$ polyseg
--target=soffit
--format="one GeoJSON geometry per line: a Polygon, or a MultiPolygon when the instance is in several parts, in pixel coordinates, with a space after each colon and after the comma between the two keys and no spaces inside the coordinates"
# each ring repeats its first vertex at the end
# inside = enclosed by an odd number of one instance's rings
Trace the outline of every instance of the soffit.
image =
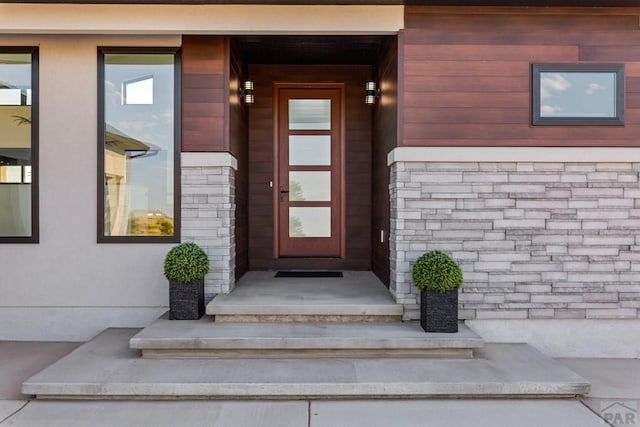
{"type": "Polygon", "coordinates": [[[296,36],[241,36],[233,38],[245,62],[256,64],[371,64],[376,62],[386,42],[393,38],[388,36],[357,35],[351,36],[318,36],[298,35],[296,36]]]}

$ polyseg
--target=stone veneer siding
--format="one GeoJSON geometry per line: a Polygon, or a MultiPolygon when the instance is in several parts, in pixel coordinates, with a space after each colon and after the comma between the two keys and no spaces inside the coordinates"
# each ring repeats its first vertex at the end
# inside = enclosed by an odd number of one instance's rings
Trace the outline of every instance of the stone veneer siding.
{"type": "Polygon", "coordinates": [[[418,290],[411,284],[411,267],[416,258],[426,251],[438,249],[448,253],[462,265],[466,284],[460,294],[460,318],[465,319],[617,319],[638,318],[640,306],[640,163],[483,163],[396,162],[392,164],[390,189],[391,205],[391,290],[398,302],[405,304],[405,319],[419,319],[418,290]]]}
{"type": "Polygon", "coordinates": [[[197,243],[208,253],[211,269],[205,280],[205,293],[209,300],[214,294],[229,293],[235,285],[235,223],[235,172],[232,167],[224,166],[187,166],[183,165],[181,173],[181,240],[197,243]]]}

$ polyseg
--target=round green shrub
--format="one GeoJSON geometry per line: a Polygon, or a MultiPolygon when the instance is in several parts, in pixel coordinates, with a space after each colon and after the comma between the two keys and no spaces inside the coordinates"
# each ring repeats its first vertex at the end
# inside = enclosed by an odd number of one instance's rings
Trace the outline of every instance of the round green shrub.
{"type": "Polygon", "coordinates": [[[456,262],[445,253],[438,251],[431,251],[419,257],[414,264],[412,268],[412,279],[415,286],[421,290],[429,289],[435,292],[444,293],[450,290],[459,288],[463,286],[463,276],[462,271],[456,262]]]}
{"type": "Polygon", "coordinates": [[[209,271],[209,260],[207,255],[198,245],[189,242],[182,243],[172,248],[167,254],[164,261],[164,276],[171,281],[187,284],[197,280],[202,280],[209,271]]]}

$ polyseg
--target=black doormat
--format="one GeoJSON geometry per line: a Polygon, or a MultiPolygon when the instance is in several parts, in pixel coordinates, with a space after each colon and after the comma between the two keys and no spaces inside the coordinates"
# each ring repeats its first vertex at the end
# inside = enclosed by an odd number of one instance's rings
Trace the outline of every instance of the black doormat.
{"type": "Polygon", "coordinates": [[[278,271],[274,277],[279,278],[342,278],[344,274],[340,271],[317,271],[306,270],[302,271],[278,271]]]}

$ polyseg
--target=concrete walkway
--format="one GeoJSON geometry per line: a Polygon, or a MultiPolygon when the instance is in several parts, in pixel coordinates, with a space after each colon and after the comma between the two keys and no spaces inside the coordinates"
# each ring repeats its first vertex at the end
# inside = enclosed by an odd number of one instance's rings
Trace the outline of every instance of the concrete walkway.
{"type": "Polygon", "coordinates": [[[78,347],[82,343],[30,342],[0,341],[0,423],[22,409],[28,404],[31,396],[21,394],[21,386],[23,381],[40,371],[78,347]]]}
{"type": "Polygon", "coordinates": [[[428,401],[250,401],[116,402],[112,401],[94,402],[33,402],[0,425],[27,427],[92,427],[133,426],[176,427],[182,426],[233,427],[257,426],[272,427],[357,427],[464,426],[485,427],[507,426],[530,427],[550,426],[575,427],[602,427],[602,421],[584,406],[575,401],[521,401],[517,400],[499,401],[434,400],[428,401]]]}
{"type": "Polygon", "coordinates": [[[593,391],[586,399],[593,409],[577,400],[527,400],[501,399],[464,400],[454,399],[414,400],[360,400],[244,401],[35,401],[20,393],[20,383],[32,374],[56,360],[63,354],[76,348],[77,343],[14,343],[0,342],[0,425],[25,427],[136,426],[230,426],[317,427],[448,426],[498,427],[502,426],[591,427],[611,425],[640,426],[637,413],[640,402],[640,360],[592,359],[562,359],[561,362],[591,382],[593,391]],[[634,423],[616,424],[615,419],[630,421],[635,414],[634,423]],[[595,413],[600,413],[612,421],[608,425],[595,413]]]}

